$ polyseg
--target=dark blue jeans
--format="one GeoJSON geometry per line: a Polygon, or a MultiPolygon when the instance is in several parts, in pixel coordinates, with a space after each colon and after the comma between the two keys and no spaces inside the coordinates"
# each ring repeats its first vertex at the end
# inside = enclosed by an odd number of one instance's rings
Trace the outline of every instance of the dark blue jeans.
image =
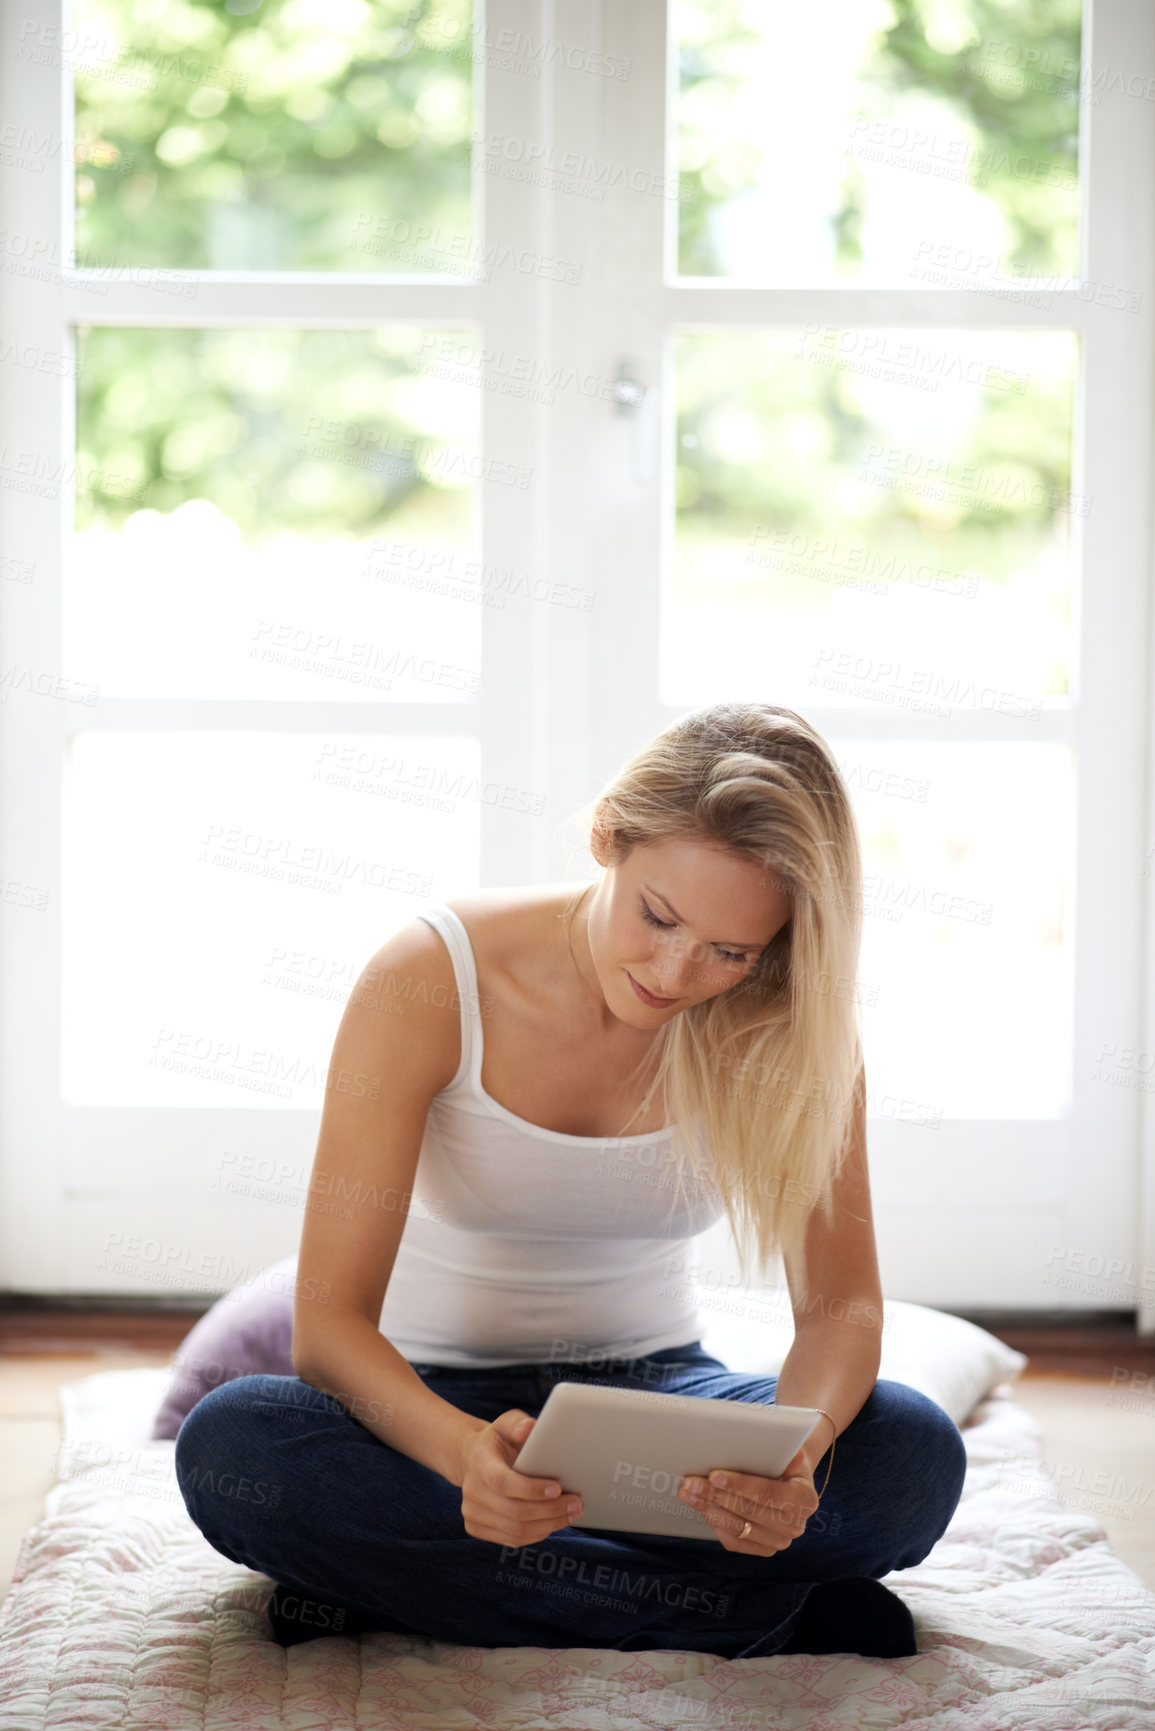
{"type": "MultiPolygon", "coordinates": [[[[961,1497],[967,1457],[958,1427],[935,1402],[903,1383],[880,1380],[838,1441],[829,1483],[803,1534],[770,1558],[732,1553],[716,1541],[565,1527],[540,1544],[510,1548],[466,1533],[459,1486],[376,1437],[337,1400],[293,1376],[247,1375],[213,1389],[187,1414],[175,1444],[176,1475],[190,1517],[216,1551],[278,1583],[271,1606],[283,1644],[319,1636],[389,1630],[461,1645],[690,1650],[739,1659],[771,1654],[785,1643],[813,1584],[847,1576],[880,1577],[921,1563],[945,1530],[961,1497]]],[[[566,1379],[765,1404],[773,1403],[778,1378],[731,1372],[694,1342],[635,1359],[521,1364],[480,1371],[416,1364],[416,1372],[442,1399],[488,1422],[514,1407],[536,1417],[555,1381],[566,1379]]],[[[815,1469],[815,1486],[823,1486],[829,1450],[815,1469]]]]}

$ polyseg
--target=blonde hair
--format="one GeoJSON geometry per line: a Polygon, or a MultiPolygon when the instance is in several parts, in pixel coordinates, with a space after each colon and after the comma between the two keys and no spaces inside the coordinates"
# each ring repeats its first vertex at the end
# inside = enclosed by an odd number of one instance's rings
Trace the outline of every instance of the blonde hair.
{"type": "Polygon", "coordinates": [[[848,790],[831,750],[812,726],[793,709],[728,700],[683,716],[648,743],[578,815],[588,824],[590,851],[603,865],[621,865],[634,847],[682,837],[717,845],[761,866],[791,899],[791,915],[748,974],[732,987],[673,1016],[634,1075],[657,1058],[657,1068],[640,1113],[658,1090],[673,1130],[679,1194],[687,1155],[701,1186],[715,1188],[724,1203],[746,1283],[755,1259],[761,1281],[776,1249],[788,1257],[804,1293],[807,1283],[803,1238],[815,1205],[830,1219],[833,1184],[845,1157],[863,1084],[857,982],[861,929],[862,864],[858,832],[848,790]]]}

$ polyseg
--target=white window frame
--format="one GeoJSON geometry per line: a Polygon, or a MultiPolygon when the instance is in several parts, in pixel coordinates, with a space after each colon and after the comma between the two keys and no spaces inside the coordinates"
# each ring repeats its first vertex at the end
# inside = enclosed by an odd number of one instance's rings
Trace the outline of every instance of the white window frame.
{"type": "MultiPolygon", "coordinates": [[[[1076,330],[1082,357],[1073,486],[1095,502],[1083,526],[1082,571],[1112,574],[1081,589],[1072,700],[1051,702],[1029,738],[1068,742],[1078,755],[1079,830],[1075,880],[1074,1112],[1058,1121],[947,1121],[935,1132],[872,1118],[870,1139],[876,1218],[888,1294],[942,1305],[1114,1309],[1087,1285],[1064,1292],[1039,1280],[1054,1245],[1139,1269],[1155,1265],[1155,1118],[1142,1095],[1088,1082],[1104,1040],[1155,1050],[1155,876],[1143,877],[1155,709],[1149,713],[1152,424],[1152,259],[1155,254],[1155,104],[1132,99],[1084,103],[1081,119],[1081,278],[1143,288],[1141,315],[1130,320],[1057,289],[1046,312],[976,293],[930,289],[754,289],[667,280],[673,203],[658,191],[675,164],[666,0],[490,0],[478,63],[476,131],[628,167],[630,184],[609,183],[602,199],[576,197],[560,178],[474,171],[482,233],[581,262],[578,284],[495,271],[487,282],[200,272],[195,300],[177,300],[125,282],[95,297],[78,270],[58,289],[0,270],[0,334],[47,355],[70,355],[75,324],[257,327],[474,326],[485,347],[575,369],[596,384],[537,406],[488,387],[481,392],[482,450],[534,469],[527,492],[481,482],[484,561],[598,591],[594,610],[482,608],[483,691],[462,704],[265,702],[101,698],[93,709],[34,698],[0,710],[0,785],[5,803],[3,878],[48,889],[44,914],[0,903],[0,1284],[22,1291],[125,1291],[124,1279],[101,1271],[101,1248],[111,1231],[171,1241],[215,1269],[183,1290],[216,1291],[294,1247],[300,1222],[218,1205],[205,1184],[206,1147],[220,1147],[243,1115],[246,1146],[309,1162],[317,1129],[314,1113],[76,1107],[60,1101],[60,835],[60,783],[67,735],[82,728],[471,732],[481,743],[484,776],[550,791],[546,819],[518,829],[481,806],[483,884],[561,880],[576,869],[559,822],[677,711],[659,700],[657,633],[673,451],[670,337],[679,329],[795,328],[815,317],[841,326],[1076,330]],[[505,28],[612,57],[629,75],[614,79],[554,57],[531,80],[485,49],[505,28]],[[639,413],[620,413],[598,387],[627,365],[649,390],[639,413]]],[[[60,670],[60,561],[74,506],[8,491],[0,495],[0,553],[37,559],[33,584],[0,583],[4,662],[60,670]]],[[[33,0],[0,20],[0,103],[9,125],[71,137],[68,74],[14,58],[22,22],[67,28],[62,0],[33,0]]],[[[8,450],[35,450],[54,468],[73,459],[72,380],[7,365],[0,380],[0,436],[8,450]]],[[[957,713],[948,724],[914,711],[812,706],[805,711],[822,733],[844,740],[1022,739],[1022,723],[984,711],[957,713]]],[[[1131,68],[1153,65],[1155,22],[1137,0],[1087,0],[1083,65],[1131,68]]],[[[72,218],[69,149],[55,177],[0,170],[3,227],[67,243],[72,218]]],[[[1138,1310],[1140,1330],[1155,1332],[1155,1304],[1138,1310]]],[[[366,933],[366,958],[384,934],[366,933]]]]}
{"type": "MultiPolygon", "coordinates": [[[[590,472],[587,506],[602,533],[591,553],[600,572],[618,574],[609,599],[618,615],[603,640],[597,671],[598,761],[608,767],[680,712],[660,701],[657,634],[663,564],[669,558],[674,444],[671,336],[681,330],[799,329],[810,319],[839,327],[1074,330],[1081,345],[1071,489],[1094,500],[1076,545],[1072,696],[1048,701],[1041,719],[1028,725],[996,712],[957,710],[948,722],[909,708],[803,706],[824,736],[863,744],[893,740],[1060,741],[1075,753],[1077,812],[1074,906],[1073,1107],[1054,1120],[945,1120],[936,1130],[871,1116],[869,1140],[880,1256],[888,1295],[953,1308],[1091,1311],[1137,1307],[1140,1332],[1155,1332],[1155,1123],[1142,1093],[1091,1081],[1104,1042],[1155,1052],[1155,1013],[1149,993],[1144,1041],[1143,933],[1153,931],[1155,878],[1144,879],[1145,788],[1155,723],[1148,714],[1153,421],[1152,310],[1155,299],[1155,103],[1133,96],[1089,98],[1086,73],[1080,120],[1080,263],[1073,287],[1048,291],[1048,310],[973,291],[903,288],[750,288],[674,278],[673,237],[662,206],[618,192],[603,221],[617,227],[621,247],[599,262],[605,321],[643,380],[661,392],[656,447],[637,461],[660,472],[631,484],[625,452],[603,442],[601,467],[590,472]],[[1086,303],[1077,287],[1087,280],[1143,291],[1137,317],[1086,303]],[[1146,1190],[1138,1187],[1143,1148],[1146,1190]]],[[[605,9],[606,48],[635,67],[629,95],[607,109],[604,156],[656,174],[675,161],[672,94],[675,74],[663,0],[605,9]]],[[[1155,30],[1150,10],[1133,0],[1086,0],[1082,67],[1110,78],[1155,70],[1155,30]]]]}
{"type": "MultiPolygon", "coordinates": [[[[467,734],[480,740],[484,777],[579,800],[568,733],[550,739],[526,718],[567,697],[564,678],[552,694],[542,655],[541,607],[480,608],[484,677],[479,695],[456,702],[248,701],[101,697],[93,707],[29,697],[0,716],[0,784],[5,792],[5,878],[48,889],[44,913],[2,904],[4,954],[0,1061],[0,1283],[28,1292],[122,1292],[134,1286],[103,1266],[105,1247],[134,1237],[164,1247],[156,1258],[156,1296],[222,1290],[294,1248],[301,1228],[297,1210],[221,1206],[210,1190],[209,1149],[231,1145],[308,1170],[320,1112],[79,1106],[60,1099],[61,787],[68,736],[85,729],[467,734]]],[[[77,325],[219,328],[369,328],[380,324],[469,329],[494,350],[538,352],[542,289],[534,274],[497,270],[471,283],[454,276],[399,279],[318,273],[195,272],[196,296],[184,298],[81,269],[63,272],[60,286],[0,272],[0,330],[28,352],[72,357],[77,325]]],[[[68,258],[72,234],[71,81],[67,69],[18,60],[16,50],[27,21],[51,43],[72,26],[61,0],[34,0],[0,18],[0,103],[11,130],[63,141],[44,175],[5,169],[0,185],[5,229],[48,239],[68,258]]],[[[0,550],[35,549],[35,582],[0,585],[7,661],[58,673],[61,665],[61,566],[75,505],[71,488],[56,501],[4,492],[0,550]]],[[[0,402],[0,426],[9,451],[34,450],[53,472],[75,460],[74,379],[10,367],[0,402]]],[[[541,560],[542,484],[525,490],[479,481],[485,562],[502,570],[541,560]]],[[[508,814],[481,801],[482,882],[517,882],[543,874],[545,822],[510,823],[508,814]]],[[[481,390],[481,449],[543,475],[537,426],[547,413],[492,389],[481,390]]],[[[482,54],[475,125],[493,108],[517,134],[537,136],[543,87],[482,54]]],[[[537,237],[541,221],[536,187],[474,173],[475,209],[483,234],[537,237]]],[[[517,23],[513,0],[492,0],[490,30],[517,23]]],[[[388,933],[365,932],[366,961],[388,933]]],[[[549,620],[545,632],[563,640],[561,622],[549,620]]]]}

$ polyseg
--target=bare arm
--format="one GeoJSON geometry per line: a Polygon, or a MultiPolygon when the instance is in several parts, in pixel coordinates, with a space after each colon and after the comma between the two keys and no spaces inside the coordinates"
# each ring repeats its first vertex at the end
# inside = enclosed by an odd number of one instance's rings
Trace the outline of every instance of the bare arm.
{"type": "Polygon", "coordinates": [[[333,1395],[375,1436],[461,1486],[466,1446],[487,1426],[436,1395],[379,1329],[378,1320],[410,1206],[414,1181],[429,1106],[436,1093],[451,1080],[460,1058],[460,1008],[450,958],[440,938],[426,922],[415,921],[388,940],[366,966],[349,998],[335,1038],[330,1073],[339,1083],[326,1092],[300,1247],[292,1348],[294,1370],[307,1383],[333,1395]],[[360,1093],[340,1086],[342,1076],[370,1078],[360,1093]],[[414,993],[419,979],[430,989],[414,993]]]}
{"type": "Polygon", "coordinates": [[[379,1329],[362,1316],[344,1315],[327,1342],[322,1363],[304,1369],[293,1359],[297,1374],[309,1384],[338,1398],[356,1419],[381,1440],[433,1470],[458,1487],[463,1484],[466,1449],[476,1434],[486,1429],[486,1422],[463,1412],[433,1392],[379,1329]]]}
{"type": "Polygon", "coordinates": [[[428,1111],[435,1095],[454,1077],[460,1058],[460,1009],[449,952],[428,923],[416,921],[379,949],[360,977],[339,1025],[330,1072],[338,1084],[327,1091],[301,1244],[294,1310],[293,1367],[301,1379],[338,1399],[369,1432],[460,1488],[463,1525],[475,1537],[516,1548],[539,1542],[581,1514],[581,1500],[564,1494],[559,1481],[518,1473],[513,1463],[537,1419],[513,1407],[486,1424],[433,1393],[379,1328],[381,1311],[410,1206],[428,1111]],[[322,1199],[335,1193],[342,1198],[342,1214],[327,1209],[322,1199]],[[341,1079],[370,1078],[356,1091],[341,1079]]]}
{"type": "MultiPolygon", "coordinates": [[[[881,1355],[883,1301],[871,1211],[866,1142],[865,1069],[859,1071],[851,1146],[833,1190],[833,1216],[828,1226],[818,1208],[812,1212],[806,1238],[808,1291],[803,1295],[787,1261],[786,1274],[794,1311],[795,1337],[779,1375],[775,1400],[781,1404],[820,1407],[829,1413],[840,1434],[860,1411],[877,1379],[881,1355]]],[[[822,1418],[802,1451],[810,1473],[832,1444],[831,1424],[822,1418]]]]}

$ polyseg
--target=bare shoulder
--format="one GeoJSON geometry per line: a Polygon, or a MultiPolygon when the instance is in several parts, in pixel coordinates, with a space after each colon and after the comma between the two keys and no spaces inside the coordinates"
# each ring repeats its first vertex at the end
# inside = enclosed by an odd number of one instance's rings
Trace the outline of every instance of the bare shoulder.
{"type": "Polygon", "coordinates": [[[358,1042],[379,1055],[385,1051],[431,1093],[437,1093],[451,1082],[461,1061],[460,1004],[452,958],[440,933],[427,921],[417,916],[386,939],[365,964],[348,1001],[344,1018],[357,1032],[358,1042]]]}
{"type": "MultiPolygon", "coordinates": [[[[451,1082],[460,1064],[462,1004],[451,955],[443,936],[431,922],[416,916],[386,939],[365,965],[347,1003],[343,1027],[362,1061],[386,1057],[427,1094],[435,1094],[451,1082]]],[[[540,949],[550,933],[550,922],[563,907],[573,887],[564,884],[470,891],[443,903],[462,920],[473,951],[483,999],[495,989],[500,996],[521,975],[523,959],[540,949]]]]}
{"type": "Polygon", "coordinates": [[[456,914],[466,929],[479,966],[502,971],[514,967],[526,952],[540,948],[569,900],[577,896],[584,886],[562,883],[475,890],[452,898],[443,904],[456,914]]]}

